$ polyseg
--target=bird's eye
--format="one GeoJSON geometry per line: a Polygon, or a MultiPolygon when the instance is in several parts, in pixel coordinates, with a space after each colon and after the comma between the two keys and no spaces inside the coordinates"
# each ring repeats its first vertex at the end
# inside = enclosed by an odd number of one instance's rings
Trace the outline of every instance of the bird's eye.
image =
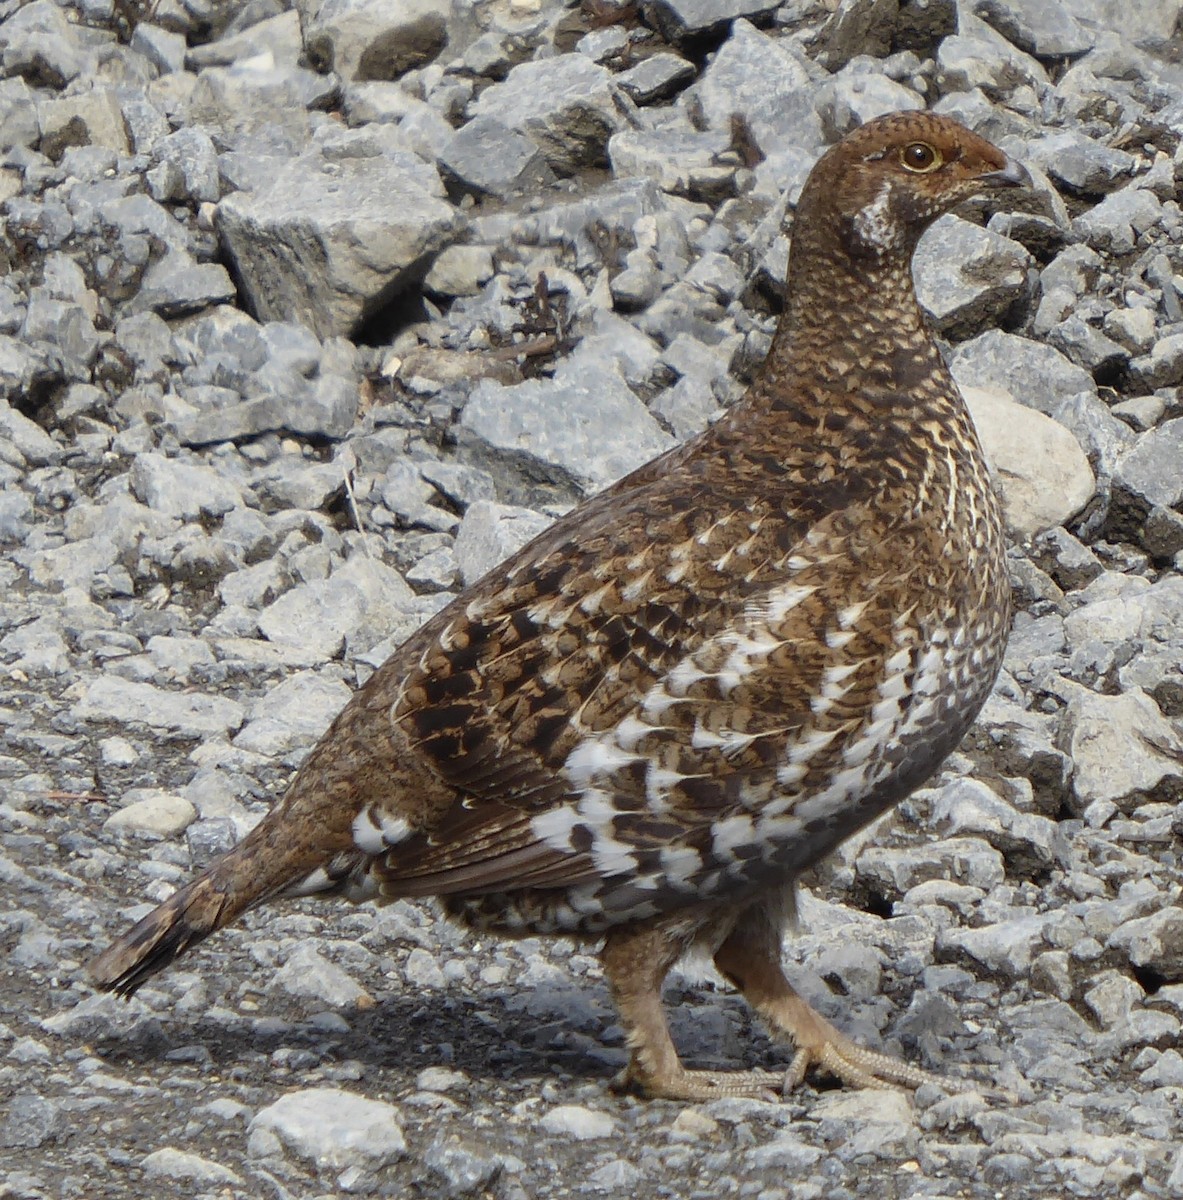
{"type": "Polygon", "coordinates": [[[903,148],[900,155],[901,161],[904,167],[911,171],[919,173],[926,173],[934,170],[941,166],[943,161],[941,154],[931,145],[921,142],[914,142],[903,148]]]}

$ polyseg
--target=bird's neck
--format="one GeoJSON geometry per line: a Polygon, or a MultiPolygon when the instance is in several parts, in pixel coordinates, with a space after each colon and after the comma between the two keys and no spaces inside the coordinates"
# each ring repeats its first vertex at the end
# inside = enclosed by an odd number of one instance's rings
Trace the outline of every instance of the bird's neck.
{"type": "Polygon", "coordinates": [[[841,390],[842,379],[850,375],[870,385],[907,390],[907,381],[925,372],[944,378],[945,365],[921,314],[912,280],[912,245],[875,254],[849,244],[838,228],[797,219],[797,228],[789,256],[786,305],[765,365],[765,373],[783,384],[841,390]]]}

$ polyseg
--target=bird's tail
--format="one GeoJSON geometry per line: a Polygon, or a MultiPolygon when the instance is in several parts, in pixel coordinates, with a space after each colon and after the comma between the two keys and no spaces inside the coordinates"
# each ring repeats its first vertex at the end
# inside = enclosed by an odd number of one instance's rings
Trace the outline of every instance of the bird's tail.
{"type": "Polygon", "coordinates": [[[284,854],[275,844],[273,812],[238,845],[125,932],[88,965],[89,975],[100,989],[128,996],[189,948],[230,923],[249,908],[281,892],[311,867],[292,846],[284,854]]]}
{"type": "Polygon", "coordinates": [[[219,890],[211,873],[206,873],[191,882],[165,901],[109,946],[89,964],[88,971],[94,982],[103,990],[129,997],[151,976],[168,965],[190,947],[230,922],[248,906],[241,898],[219,890]]]}

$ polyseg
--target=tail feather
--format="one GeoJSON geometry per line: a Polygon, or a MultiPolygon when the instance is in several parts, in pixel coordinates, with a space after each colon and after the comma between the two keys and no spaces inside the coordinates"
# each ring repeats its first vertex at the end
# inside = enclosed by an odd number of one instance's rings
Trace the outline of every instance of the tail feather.
{"type": "Polygon", "coordinates": [[[210,875],[203,875],[184,887],[146,916],[109,946],[88,965],[88,972],[98,987],[129,998],[148,978],[168,965],[190,947],[233,920],[247,905],[234,902],[233,896],[217,889],[210,875]]]}

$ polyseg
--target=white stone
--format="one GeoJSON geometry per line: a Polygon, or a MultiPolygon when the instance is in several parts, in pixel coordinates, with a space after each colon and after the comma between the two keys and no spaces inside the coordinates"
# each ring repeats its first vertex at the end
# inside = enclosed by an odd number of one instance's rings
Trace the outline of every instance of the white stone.
{"type": "Polygon", "coordinates": [[[283,1148],[321,1168],[336,1170],[357,1166],[372,1171],[394,1162],[405,1154],[406,1143],[395,1106],[339,1089],[325,1087],[305,1089],[290,1093],[257,1113],[248,1127],[248,1152],[253,1157],[265,1157],[283,1148]]]}
{"type": "Polygon", "coordinates": [[[1006,391],[990,388],[965,387],[961,388],[993,472],[1008,527],[1019,537],[1029,538],[1046,529],[1064,524],[1084,508],[1095,492],[1095,480],[1089,462],[1075,437],[1063,425],[1015,401],[1006,391]]]}
{"type": "Polygon", "coordinates": [[[162,793],[133,803],[111,815],[104,824],[105,830],[119,830],[157,834],[163,837],[174,837],[184,831],[196,818],[196,810],[188,800],[176,795],[162,793]]]}
{"type": "Polygon", "coordinates": [[[615,1132],[616,1124],[612,1117],[607,1114],[576,1105],[562,1105],[552,1109],[541,1118],[540,1125],[549,1133],[569,1136],[577,1140],[589,1140],[610,1137],[615,1132]]]}

